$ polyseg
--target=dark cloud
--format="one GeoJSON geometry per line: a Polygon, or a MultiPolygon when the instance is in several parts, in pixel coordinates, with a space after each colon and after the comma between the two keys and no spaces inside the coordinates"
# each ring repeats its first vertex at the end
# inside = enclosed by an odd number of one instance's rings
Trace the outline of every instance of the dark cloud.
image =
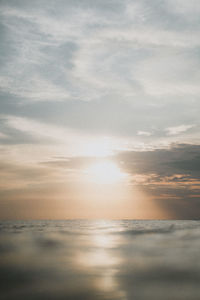
{"type": "Polygon", "coordinates": [[[151,1],[145,0],[88,0],[50,1],[44,0],[26,1],[1,0],[0,5],[0,31],[1,47],[0,62],[1,66],[0,79],[0,109],[1,113],[0,132],[1,150],[6,160],[0,163],[1,179],[5,185],[1,189],[4,199],[25,197],[30,198],[30,193],[39,197],[39,192],[50,197],[49,190],[62,186],[66,172],[68,176],[96,161],[96,158],[75,157],[49,158],[49,156],[65,155],[74,156],[76,145],[82,144],[78,153],[84,153],[83,149],[85,145],[103,135],[116,141],[117,146],[114,151],[127,145],[139,151],[125,151],[108,158],[118,162],[121,169],[130,174],[132,186],[136,185],[169,210],[173,211],[176,217],[197,216],[198,208],[200,168],[200,145],[195,145],[199,140],[199,71],[200,67],[199,50],[199,18],[200,6],[198,1],[160,0],[151,1]],[[166,145],[167,149],[158,149],[159,145],[166,145]],[[140,151],[149,147],[153,151],[140,151]],[[26,166],[23,160],[23,152],[26,157],[26,166]],[[34,165],[30,162],[38,160],[34,165]],[[172,142],[177,143],[170,147],[172,142]]]}
{"type": "MultiPolygon", "coordinates": [[[[132,187],[136,186],[141,190],[160,207],[169,214],[171,218],[181,218],[185,219],[198,218],[200,209],[200,170],[199,166],[200,162],[200,145],[195,145],[182,144],[178,145],[173,145],[167,149],[156,149],[149,151],[125,151],[110,157],[110,160],[116,161],[122,170],[130,174],[132,187]]],[[[32,165],[22,165],[14,163],[1,162],[0,167],[1,176],[6,183],[6,188],[1,190],[1,207],[6,211],[9,207],[9,201],[17,208],[19,199],[21,202],[20,206],[28,207],[26,199],[40,201],[41,194],[43,200],[56,199],[59,194],[60,199],[69,198],[69,194],[74,197],[74,193],[73,178],[71,183],[66,181],[63,176],[63,172],[68,175],[67,180],[70,180],[72,174],[77,174],[95,162],[103,161],[105,158],[85,157],[59,157],[32,165]],[[16,183],[17,187],[12,185],[16,183]]]]}
{"type": "MultiPolygon", "coordinates": [[[[161,207],[170,214],[171,218],[186,219],[199,218],[200,214],[200,145],[178,144],[180,145],[173,145],[167,149],[156,149],[149,151],[130,151],[122,152],[111,158],[119,164],[122,170],[128,172],[132,178],[132,184],[136,185],[150,197],[154,200],[157,205],[161,207]],[[137,181],[137,175],[144,177],[143,181],[137,181]]],[[[51,167],[75,169],[75,170],[83,168],[99,159],[79,157],[79,158],[58,159],[53,161],[43,163],[51,167]]]]}
{"type": "Polygon", "coordinates": [[[126,152],[119,154],[118,159],[122,160],[124,169],[132,175],[138,174],[146,176],[142,183],[137,183],[143,191],[153,198],[156,204],[164,210],[170,212],[171,218],[186,219],[200,218],[200,145],[194,145],[182,144],[180,145],[175,145],[168,149],[158,149],[150,151],[138,152],[134,151],[126,152]]]}
{"type": "Polygon", "coordinates": [[[124,169],[133,174],[155,174],[159,176],[171,176],[175,174],[186,174],[192,178],[200,179],[200,145],[180,144],[178,145],[173,145],[168,149],[156,149],[148,151],[133,151],[123,152],[117,155],[117,159],[123,162],[124,169]]]}
{"type": "MultiPolygon", "coordinates": [[[[164,177],[169,182],[186,182],[200,179],[200,145],[181,144],[175,145],[175,144],[167,149],[154,149],[147,151],[124,151],[110,157],[108,158],[119,163],[120,167],[131,175],[152,175],[152,180],[159,181],[164,177]]],[[[59,157],[59,156],[54,159],[47,161],[41,162],[42,165],[45,165],[50,167],[80,169],[90,164],[98,161],[105,160],[105,158],[89,157],[59,157]]]]}

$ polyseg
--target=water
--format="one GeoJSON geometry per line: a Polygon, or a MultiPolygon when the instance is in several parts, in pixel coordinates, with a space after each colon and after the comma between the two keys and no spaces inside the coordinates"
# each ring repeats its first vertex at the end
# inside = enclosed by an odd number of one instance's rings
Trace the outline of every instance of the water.
{"type": "Polygon", "coordinates": [[[200,221],[85,221],[36,221],[0,222],[0,298],[8,300],[13,299],[42,299],[93,300],[97,299],[122,300],[141,300],[145,299],[152,300],[187,300],[200,299],[200,221]]]}

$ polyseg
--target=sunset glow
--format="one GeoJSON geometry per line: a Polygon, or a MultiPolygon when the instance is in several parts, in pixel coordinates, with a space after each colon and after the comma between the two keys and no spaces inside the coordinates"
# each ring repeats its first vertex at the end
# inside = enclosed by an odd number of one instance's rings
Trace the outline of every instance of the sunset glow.
{"type": "Polygon", "coordinates": [[[12,300],[42,299],[59,300],[65,299],[74,300],[156,300],[198,300],[200,271],[199,259],[200,233],[200,37],[200,0],[41,0],[0,0],[0,247],[0,283],[1,299],[12,300]]]}
{"type": "Polygon", "coordinates": [[[104,162],[99,162],[92,165],[86,169],[86,174],[89,175],[89,178],[96,183],[101,184],[111,184],[121,182],[126,176],[126,174],[122,172],[118,166],[114,163],[110,161],[102,161],[104,162]]]}
{"type": "Polygon", "coordinates": [[[199,165],[200,161],[199,82],[200,59],[198,54],[199,40],[199,23],[200,1],[172,0],[156,1],[136,0],[118,0],[53,1],[1,0],[0,5],[0,36],[1,40],[0,71],[0,219],[29,219],[104,218],[199,218],[200,180],[199,165]]]}

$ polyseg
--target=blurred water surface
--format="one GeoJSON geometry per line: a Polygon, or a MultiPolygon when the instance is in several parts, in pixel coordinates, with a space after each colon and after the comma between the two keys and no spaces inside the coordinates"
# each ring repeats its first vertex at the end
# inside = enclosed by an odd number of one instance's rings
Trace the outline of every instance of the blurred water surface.
{"type": "Polygon", "coordinates": [[[0,222],[0,299],[46,299],[93,300],[97,299],[124,300],[141,300],[145,299],[152,300],[160,299],[165,300],[187,300],[200,299],[200,221],[138,221],[132,220],[110,221],[102,220],[96,221],[74,220],[66,221],[20,221],[10,222],[6,221],[0,222]]]}

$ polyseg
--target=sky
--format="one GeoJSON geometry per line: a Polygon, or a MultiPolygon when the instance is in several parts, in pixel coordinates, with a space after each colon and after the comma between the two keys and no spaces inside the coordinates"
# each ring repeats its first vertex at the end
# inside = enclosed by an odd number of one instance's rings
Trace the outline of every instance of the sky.
{"type": "Polygon", "coordinates": [[[200,110],[200,43],[199,30],[200,0],[194,0],[47,0],[0,0],[0,189],[0,219],[61,219],[76,218],[195,219],[200,217],[200,110]]]}

